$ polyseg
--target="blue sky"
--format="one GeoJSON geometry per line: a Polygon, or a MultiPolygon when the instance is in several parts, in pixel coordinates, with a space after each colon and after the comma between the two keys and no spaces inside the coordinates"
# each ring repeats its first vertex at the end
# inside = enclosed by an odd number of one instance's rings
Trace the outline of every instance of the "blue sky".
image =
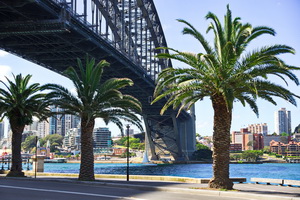
{"type": "MultiPolygon", "coordinates": [[[[293,47],[296,51],[295,55],[281,56],[288,64],[293,65],[300,66],[300,6],[300,1],[296,0],[226,0],[188,0],[184,1],[180,0],[154,0],[165,34],[167,40],[168,46],[182,51],[199,52],[203,51],[197,41],[189,36],[180,34],[184,26],[175,20],[178,19],[185,19],[196,27],[201,33],[205,34],[209,21],[205,20],[205,15],[210,11],[216,14],[222,22],[226,11],[226,5],[229,4],[233,17],[241,17],[243,23],[249,22],[254,26],[264,25],[275,29],[277,33],[275,37],[267,35],[262,37],[251,44],[249,50],[266,45],[279,44],[285,44],[293,47]]],[[[265,101],[258,100],[258,104],[260,112],[259,119],[248,107],[244,107],[238,102],[234,106],[232,126],[232,130],[237,130],[250,124],[257,123],[268,123],[269,133],[274,133],[274,111],[284,107],[291,111],[292,115],[292,129],[300,123],[300,108],[292,105],[280,99],[276,99],[279,105],[275,106],[265,101]]],[[[33,74],[32,81],[42,83],[55,82],[66,86],[72,88],[70,81],[59,75],[51,71],[10,54],[4,52],[0,52],[0,78],[2,81],[4,76],[11,76],[10,73],[19,74],[33,74]]],[[[212,135],[213,115],[210,99],[206,99],[196,104],[196,131],[202,135],[212,135]]],[[[287,88],[300,95],[300,87],[291,82],[287,88]]],[[[114,125],[109,125],[113,135],[119,134],[119,131],[114,125]]],[[[173,63],[174,67],[180,67],[181,63],[173,63]]],[[[206,38],[212,42],[211,33],[206,38]]],[[[98,122],[96,127],[103,126],[103,123],[98,122]]],[[[277,79],[272,80],[283,84],[283,82],[277,79]]],[[[300,79],[300,71],[295,73],[300,79]]],[[[300,100],[297,101],[300,106],[300,100]]]]}

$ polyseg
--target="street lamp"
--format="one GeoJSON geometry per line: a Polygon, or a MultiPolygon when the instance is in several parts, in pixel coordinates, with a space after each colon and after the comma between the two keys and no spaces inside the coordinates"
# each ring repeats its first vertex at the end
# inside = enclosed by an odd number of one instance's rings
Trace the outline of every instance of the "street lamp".
{"type": "Polygon", "coordinates": [[[127,181],[129,181],[129,130],[130,126],[128,123],[126,127],[127,129],[127,181]]]}
{"type": "Polygon", "coordinates": [[[36,145],[35,160],[35,172],[34,170],[35,177],[36,179],[37,173],[37,150],[40,146],[38,139],[38,136],[36,136],[36,145]]]}

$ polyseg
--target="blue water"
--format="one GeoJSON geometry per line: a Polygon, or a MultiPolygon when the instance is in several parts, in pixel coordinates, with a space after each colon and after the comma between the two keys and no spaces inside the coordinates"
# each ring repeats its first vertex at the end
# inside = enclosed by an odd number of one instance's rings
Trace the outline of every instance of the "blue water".
{"type": "MultiPolygon", "coordinates": [[[[260,178],[275,178],[279,179],[300,180],[300,164],[284,163],[266,163],[262,164],[230,164],[230,177],[244,177],[248,180],[253,177],[260,178]]],[[[208,178],[212,177],[212,164],[172,164],[168,165],[148,166],[144,166],[140,164],[130,164],[130,175],[148,175],[171,176],[175,176],[197,178],[208,178]]],[[[45,172],[64,173],[79,173],[80,164],[76,163],[45,163],[45,172]]],[[[95,174],[126,174],[126,164],[101,164],[95,163],[95,174]]]]}

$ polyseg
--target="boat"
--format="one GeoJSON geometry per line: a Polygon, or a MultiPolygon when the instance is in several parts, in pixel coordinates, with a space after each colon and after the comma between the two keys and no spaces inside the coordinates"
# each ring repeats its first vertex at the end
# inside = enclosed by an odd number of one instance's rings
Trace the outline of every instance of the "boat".
{"type": "Polygon", "coordinates": [[[145,166],[156,166],[158,165],[152,162],[148,159],[148,153],[146,148],[145,147],[145,152],[144,150],[142,165],[145,166]]]}
{"type": "Polygon", "coordinates": [[[55,158],[53,159],[44,159],[44,163],[66,163],[66,160],[68,159],[64,158],[55,158]]]}

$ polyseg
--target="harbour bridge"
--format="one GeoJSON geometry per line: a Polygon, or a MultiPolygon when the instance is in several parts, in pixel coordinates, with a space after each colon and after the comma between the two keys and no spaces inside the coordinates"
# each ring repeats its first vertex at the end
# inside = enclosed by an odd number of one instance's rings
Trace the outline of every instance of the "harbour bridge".
{"type": "Polygon", "coordinates": [[[156,59],[155,55],[164,51],[155,48],[167,46],[162,27],[153,0],[0,0],[0,48],[32,62],[56,72],[61,73],[69,66],[76,66],[76,58],[83,59],[87,55],[95,58],[99,61],[103,59],[107,60],[112,65],[104,70],[104,80],[113,77],[128,77],[134,81],[134,86],[127,88],[124,92],[134,96],[139,99],[143,107],[142,115],[145,125],[146,136],[149,146],[151,157],[154,161],[169,155],[176,160],[188,160],[195,149],[195,119],[194,112],[183,112],[176,118],[177,111],[169,109],[164,115],[160,116],[160,110],[166,101],[166,98],[150,106],[158,73],[166,67],[172,67],[171,60],[156,59]]]}

